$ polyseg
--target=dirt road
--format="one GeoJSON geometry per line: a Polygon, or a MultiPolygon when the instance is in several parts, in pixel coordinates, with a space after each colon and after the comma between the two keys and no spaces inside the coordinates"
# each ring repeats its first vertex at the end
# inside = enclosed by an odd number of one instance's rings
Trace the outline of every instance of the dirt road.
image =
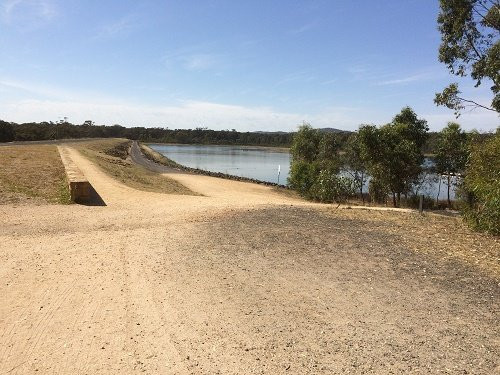
{"type": "MultiPolygon", "coordinates": [[[[70,154],[105,202],[106,207],[66,206],[0,206],[0,374],[69,374],[255,374],[410,373],[490,374],[498,372],[499,338],[499,280],[455,259],[416,252],[399,236],[388,229],[392,215],[409,216],[401,213],[337,210],[307,203],[278,194],[269,187],[196,175],[174,174],[170,176],[205,196],[178,196],[136,191],[113,180],[72,149],[70,154]]],[[[449,229],[457,228],[455,222],[450,220],[449,229]]]]}

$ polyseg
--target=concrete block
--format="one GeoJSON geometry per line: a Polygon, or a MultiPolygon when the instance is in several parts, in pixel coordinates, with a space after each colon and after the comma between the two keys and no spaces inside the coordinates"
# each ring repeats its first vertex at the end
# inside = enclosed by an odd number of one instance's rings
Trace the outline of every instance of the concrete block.
{"type": "Polygon", "coordinates": [[[69,185],[70,196],[72,201],[76,203],[89,203],[91,198],[91,192],[92,188],[90,182],[86,178],[79,168],[78,168],[69,155],[68,150],[62,146],[58,146],[58,150],[60,154],[66,173],[69,185]]]}

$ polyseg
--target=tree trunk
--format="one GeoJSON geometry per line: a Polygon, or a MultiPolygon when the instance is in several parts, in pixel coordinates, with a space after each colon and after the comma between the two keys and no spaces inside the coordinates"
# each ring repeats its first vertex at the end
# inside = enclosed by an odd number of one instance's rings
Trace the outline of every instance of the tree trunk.
{"type": "Polygon", "coordinates": [[[360,194],[362,201],[363,205],[365,202],[363,192],[363,186],[364,178],[363,174],[361,174],[360,185],[360,194]]]}
{"type": "Polygon", "coordinates": [[[439,199],[441,184],[442,178],[441,180],[441,175],[439,175],[438,194],[437,192],[436,202],[436,206],[440,205],[439,204],[439,199]]]}
{"type": "Polygon", "coordinates": [[[397,207],[396,199],[396,195],[393,191],[392,195],[393,197],[393,206],[396,207],[397,207]]]}
{"type": "Polygon", "coordinates": [[[399,191],[397,194],[397,207],[400,207],[401,195],[401,194],[399,191]]]}
{"type": "Polygon", "coordinates": [[[451,178],[450,174],[448,174],[447,179],[447,194],[448,208],[451,209],[450,191],[450,178],[451,178]]]}

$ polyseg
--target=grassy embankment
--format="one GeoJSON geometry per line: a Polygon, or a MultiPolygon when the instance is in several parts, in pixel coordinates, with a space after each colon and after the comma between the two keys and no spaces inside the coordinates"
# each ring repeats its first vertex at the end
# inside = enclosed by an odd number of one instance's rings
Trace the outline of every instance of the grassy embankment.
{"type": "Polygon", "coordinates": [[[140,142],[138,142],[140,148],[145,157],[159,164],[172,168],[182,170],[188,170],[189,168],[183,166],[168,158],[154,150],[148,146],[140,142]]]}
{"type": "Polygon", "coordinates": [[[11,203],[24,203],[29,202],[70,204],[70,196],[64,167],[60,158],[56,145],[18,145],[0,147],[0,204],[11,203]]]}
{"type": "Polygon", "coordinates": [[[131,162],[128,158],[131,141],[124,139],[106,139],[79,143],[74,145],[79,151],[109,175],[127,186],[140,190],[170,194],[189,195],[198,195],[178,182],[163,175],[148,170],[131,162]]]}

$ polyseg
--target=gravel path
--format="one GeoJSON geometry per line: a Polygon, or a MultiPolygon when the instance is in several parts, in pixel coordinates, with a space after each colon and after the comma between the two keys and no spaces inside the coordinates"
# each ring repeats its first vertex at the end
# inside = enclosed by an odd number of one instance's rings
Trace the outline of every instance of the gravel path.
{"type": "MultiPolygon", "coordinates": [[[[205,196],[178,196],[136,191],[111,179],[73,149],[70,155],[106,203],[107,207],[67,206],[0,206],[0,374],[118,374],[148,373],[153,374],[330,374],[334,373],[413,374],[441,373],[458,374],[493,374],[499,372],[499,280],[455,259],[415,252],[381,219],[373,226],[373,216],[392,218],[403,213],[341,210],[291,199],[266,186],[179,173],[169,175],[205,196]]],[[[443,217],[445,224],[453,229],[455,221],[443,217]]]]}
{"type": "Polygon", "coordinates": [[[133,162],[146,168],[154,172],[161,173],[187,173],[177,169],[166,166],[152,161],[146,158],[143,154],[139,146],[137,141],[133,141],[130,150],[130,157],[133,162]]]}

